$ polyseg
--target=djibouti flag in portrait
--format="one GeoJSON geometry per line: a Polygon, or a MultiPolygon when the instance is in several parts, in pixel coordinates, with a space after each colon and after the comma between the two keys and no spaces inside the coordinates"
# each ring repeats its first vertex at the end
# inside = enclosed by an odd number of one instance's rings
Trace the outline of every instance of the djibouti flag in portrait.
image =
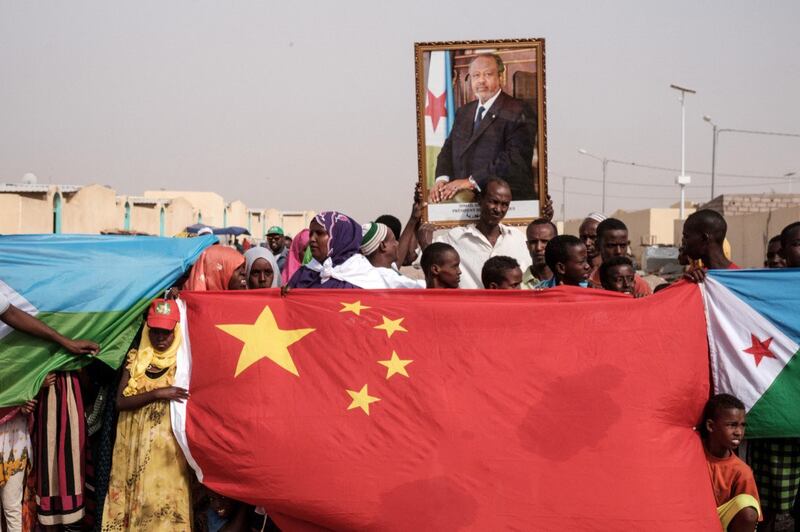
{"type": "Polygon", "coordinates": [[[455,111],[453,105],[451,59],[449,51],[432,51],[430,54],[425,95],[424,109],[426,164],[427,187],[432,187],[436,176],[435,173],[438,156],[452,127],[455,111]]]}
{"type": "Polygon", "coordinates": [[[715,393],[729,393],[741,399],[747,408],[747,437],[799,437],[800,435],[800,286],[800,269],[773,269],[769,270],[711,270],[702,286],[706,310],[712,379],[715,393]]]}
{"type": "MultiPolygon", "coordinates": [[[[143,314],[151,300],[177,280],[194,262],[205,248],[217,241],[212,235],[188,239],[132,236],[66,235],[14,235],[0,237],[0,291],[17,307],[35,316],[65,336],[96,341],[102,348],[97,358],[116,369],[124,362],[128,347],[141,325],[143,314]]],[[[52,371],[77,369],[91,362],[91,357],[72,355],[57,345],[14,330],[0,321],[0,407],[19,404],[36,396],[46,374],[52,371]]]]}

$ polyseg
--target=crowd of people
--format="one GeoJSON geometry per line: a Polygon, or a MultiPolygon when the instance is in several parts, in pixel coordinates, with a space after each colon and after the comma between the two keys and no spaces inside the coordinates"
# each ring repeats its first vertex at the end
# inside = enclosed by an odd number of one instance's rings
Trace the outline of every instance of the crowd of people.
{"type": "MultiPolygon", "coordinates": [[[[176,354],[181,342],[179,306],[174,301],[181,291],[236,290],[280,288],[283,296],[298,288],[355,289],[499,289],[546,290],[563,285],[609,290],[634,298],[649,297],[669,284],[652,286],[639,275],[629,251],[628,229],[622,221],[592,212],[581,224],[578,235],[559,235],[548,200],[543,217],[530,222],[524,232],[503,223],[511,201],[511,188],[503,179],[489,178],[480,190],[478,221],[450,229],[436,236],[422,221],[423,200],[417,188],[410,217],[404,228],[394,216],[385,215],[363,225],[337,211],[320,212],[303,231],[288,240],[280,226],[268,229],[265,245],[248,245],[241,251],[221,244],[208,247],[189,271],[164,298],[151,302],[142,330],[132,344],[124,367],[117,373],[96,362],[79,371],[61,371],[48,375],[37,398],[24,404],[0,410],[0,497],[4,530],[15,531],[42,528],[73,530],[275,530],[267,509],[252,507],[207,490],[194,479],[170,428],[170,402],[186,400],[190,391],[174,386],[176,354]],[[400,272],[402,266],[422,269],[421,280],[400,272]]],[[[708,463],[710,481],[723,525],[727,530],[754,530],[759,519],[768,530],[777,514],[797,509],[797,494],[800,483],[800,439],[758,440],[750,441],[747,464],[736,454],[745,433],[744,405],[732,395],[712,396],[698,424],[708,463]]],[[[726,221],[717,211],[699,210],[688,217],[684,224],[680,260],[686,267],[683,282],[702,282],[708,269],[737,269],[725,251],[726,221]]],[[[0,296],[0,319],[13,328],[57,344],[72,354],[95,354],[102,348],[91,341],[67,338],[0,296]]],[[[770,240],[764,264],[768,268],[800,267],[800,222],[794,222],[770,240]]]]}

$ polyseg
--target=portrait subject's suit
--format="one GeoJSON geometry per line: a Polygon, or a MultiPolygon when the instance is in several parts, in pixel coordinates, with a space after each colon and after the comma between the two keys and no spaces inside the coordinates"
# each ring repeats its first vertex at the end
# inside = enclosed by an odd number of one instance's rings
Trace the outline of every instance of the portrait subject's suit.
{"type": "Polygon", "coordinates": [[[534,195],[534,180],[532,168],[533,150],[537,127],[536,114],[521,101],[501,91],[492,105],[486,112],[477,129],[473,133],[473,125],[479,103],[477,99],[468,103],[457,110],[453,127],[437,159],[436,176],[448,176],[451,180],[472,177],[483,191],[488,178],[494,176],[502,178],[510,183],[513,200],[536,199],[534,195]]]}

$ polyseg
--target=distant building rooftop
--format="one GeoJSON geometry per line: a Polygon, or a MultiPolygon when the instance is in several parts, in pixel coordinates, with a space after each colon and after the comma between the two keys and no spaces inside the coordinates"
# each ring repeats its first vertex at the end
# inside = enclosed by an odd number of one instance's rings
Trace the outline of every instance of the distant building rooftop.
{"type": "Polygon", "coordinates": [[[739,215],[762,212],[768,212],[783,208],[796,206],[800,205],[800,194],[774,193],[765,193],[763,194],[726,194],[718,196],[711,201],[700,206],[699,209],[708,209],[713,210],[725,216],[739,215]]]}
{"type": "Polygon", "coordinates": [[[75,193],[83,187],[79,185],[61,185],[39,184],[13,183],[0,183],[0,193],[37,193],[46,194],[51,187],[56,187],[63,193],[75,193]]]}

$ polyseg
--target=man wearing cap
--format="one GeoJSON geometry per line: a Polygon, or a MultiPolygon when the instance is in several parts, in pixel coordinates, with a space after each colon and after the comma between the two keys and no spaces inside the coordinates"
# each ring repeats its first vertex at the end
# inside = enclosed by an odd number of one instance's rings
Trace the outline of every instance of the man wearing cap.
{"type": "Polygon", "coordinates": [[[288,255],[289,250],[286,244],[284,232],[282,228],[278,226],[272,226],[267,230],[266,237],[266,246],[273,254],[280,270],[283,271],[288,255]]]}
{"type": "Polygon", "coordinates": [[[397,270],[398,250],[398,242],[392,230],[385,224],[374,222],[362,225],[363,236],[360,247],[360,251],[369,261],[385,282],[387,288],[425,288],[425,281],[412,279],[403,275],[397,270]]]}

